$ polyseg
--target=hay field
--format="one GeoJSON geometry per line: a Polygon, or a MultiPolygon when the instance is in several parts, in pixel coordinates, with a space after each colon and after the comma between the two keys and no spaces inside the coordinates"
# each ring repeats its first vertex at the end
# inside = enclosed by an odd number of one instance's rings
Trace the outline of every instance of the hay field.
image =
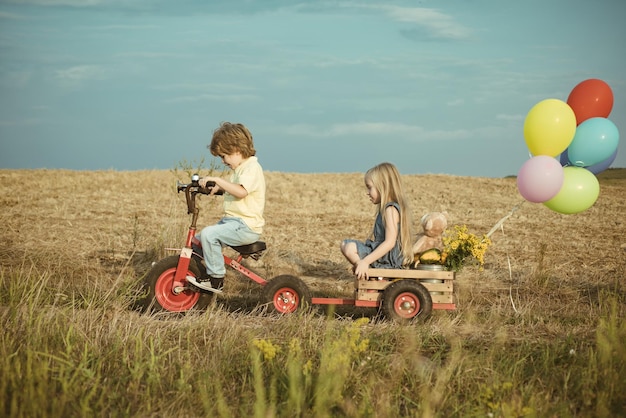
{"type": "MultiPolygon", "coordinates": [[[[424,323],[409,326],[417,333],[437,334],[445,341],[456,341],[477,356],[472,364],[480,369],[480,351],[493,345],[532,344],[536,348],[571,345],[575,351],[596,348],[596,331],[600,319],[611,315],[609,305],[615,302],[618,319],[626,315],[626,221],[625,214],[626,178],[625,169],[611,169],[600,176],[600,195],[595,205],[583,213],[563,216],[540,205],[522,201],[513,178],[498,179],[436,175],[406,175],[402,177],[412,205],[415,232],[419,232],[418,219],[429,211],[448,211],[451,225],[467,225],[472,233],[485,234],[517,205],[522,204],[493,235],[484,271],[470,265],[457,275],[456,312],[433,312],[433,317],[424,323]]],[[[47,296],[32,291],[34,303],[24,299],[24,305],[40,310],[71,305],[74,319],[76,306],[94,308],[110,320],[110,314],[132,334],[134,326],[146,327],[150,320],[124,308],[127,288],[138,282],[153,262],[169,253],[163,249],[182,245],[189,221],[183,195],[175,192],[175,180],[189,181],[182,171],[82,172],[59,170],[0,170],[0,216],[3,227],[0,236],[0,263],[2,274],[2,319],[6,329],[16,331],[18,304],[12,282],[19,279],[35,284],[45,279],[47,296]]],[[[330,173],[308,174],[266,172],[267,189],[266,226],[263,238],[269,248],[260,260],[247,262],[251,269],[268,279],[284,273],[300,276],[318,296],[352,296],[352,277],[338,247],[343,238],[365,239],[371,229],[375,211],[365,194],[362,173],[334,174],[330,173]]],[[[227,274],[224,293],[212,309],[212,315],[223,311],[232,327],[252,328],[260,335],[277,324],[257,310],[259,286],[233,273],[227,274]]],[[[566,395],[549,385],[561,383],[534,381],[534,393],[516,392],[501,402],[529,404],[536,410],[555,402],[575,416],[598,408],[581,397],[582,387],[566,395]],[[548,386],[544,394],[536,391],[544,382],[548,386]]],[[[465,394],[433,395],[429,405],[434,416],[463,416],[462,411],[502,412],[488,402],[465,394]]],[[[220,197],[202,197],[199,227],[216,221],[220,214],[220,197]]],[[[371,332],[405,333],[407,328],[373,320],[371,332]]],[[[483,370],[472,381],[483,386],[506,379],[483,370]]],[[[358,316],[374,317],[370,311],[337,311],[337,323],[358,316]]],[[[178,406],[160,410],[164,415],[183,416],[190,410],[178,406]]],[[[342,403],[336,416],[360,416],[342,403]]],[[[378,416],[394,416],[384,407],[370,401],[378,416]]],[[[4,399],[8,402],[16,393],[5,385],[4,399]]],[[[625,399],[613,391],[609,406],[625,399]]],[[[105,403],[96,412],[116,411],[105,403]]],[[[414,410],[400,415],[423,416],[414,410]]],[[[618,358],[616,364],[623,368],[626,359],[618,358]]],[[[192,325],[179,317],[174,323],[192,325]]],[[[139,416],[161,415],[156,410],[139,416]]],[[[236,397],[234,389],[224,397],[236,397]]],[[[210,318],[203,325],[211,330],[210,318]]],[[[625,328],[618,321],[616,330],[625,328]]]]}
{"type": "MultiPolygon", "coordinates": [[[[1,262],[4,267],[22,265],[26,259],[38,264],[56,263],[70,270],[88,267],[98,272],[100,282],[112,281],[126,262],[140,271],[145,263],[166,253],[153,254],[163,247],[181,247],[189,221],[183,195],[175,193],[175,181],[185,173],[165,171],[115,172],[81,172],[57,170],[13,171],[4,169],[0,174],[0,205],[3,226],[1,262]]],[[[430,211],[448,211],[451,225],[467,225],[472,233],[485,234],[517,205],[522,204],[492,237],[493,241],[483,273],[469,267],[459,275],[460,287],[483,292],[488,289],[506,288],[521,284],[540,272],[551,287],[567,292],[606,286],[621,278],[626,269],[626,220],[623,215],[626,184],[620,169],[605,171],[596,205],[581,214],[564,215],[553,212],[542,205],[525,202],[517,192],[515,178],[494,179],[435,175],[410,175],[403,178],[412,207],[415,232],[419,232],[419,217],[430,211]]],[[[364,239],[372,228],[375,208],[367,199],[361,173],[347,174],[301,174],[268,172],[265,240],[269,248],[260,261],[250,263],[262,276],[269,278],[286,273],[298,275],[313,285],[319,281],[340,288],[352,286],[348,265],[339,251],[339,243],[346,238],[364,239]]],[[[203,196],[199,227],[215,222],[220,216],[220,198],[203,196]]],[[[227,284],[225,298],[238,290],[239,278],[233,277],[227,284]]]]}

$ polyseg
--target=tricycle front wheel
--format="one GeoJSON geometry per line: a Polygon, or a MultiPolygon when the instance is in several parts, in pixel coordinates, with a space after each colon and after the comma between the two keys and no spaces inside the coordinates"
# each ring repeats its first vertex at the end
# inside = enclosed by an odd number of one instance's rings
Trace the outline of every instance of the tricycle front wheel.
{"type": "MultiPolygon", "coordinates": [[[[175,255],[164,258],[156,263],[148,273],[145,278],[143,283],[144,289],[147,293],[142,302],[142,307],[144,311],[158,312],[185,312],[193,309],[198,310],[205,310],[215,295],[189,290],[187,281],[185,280],[177,284],[175,278],[179,260],[179,256],[175,255]]],[[[200,270],[196,263],[192,260],[189,265],[185,277],[191,275],[194,277],[200,277],[200,270]]]]}

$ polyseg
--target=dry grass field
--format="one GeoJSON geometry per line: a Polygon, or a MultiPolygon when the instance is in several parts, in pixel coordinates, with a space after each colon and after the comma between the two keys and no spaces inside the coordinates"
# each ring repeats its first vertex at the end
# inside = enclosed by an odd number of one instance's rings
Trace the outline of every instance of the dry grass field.
{"type": "MultiPolygon", "coordinates": [[[[330,322],[319,312],[296,318],[268,316],[259,307],[260,286],[231,272],[226,279],[225,291],[208,312],[173,318],[155,318],[132,311],[132,290],[152,263],[183,243],[189,221],[183,195],[175,192],[175,181],[190,179],[183,171],[83,172],[56,170],[0,170],[0,239],[2,346],[0,415],[15,416],[297,416],[610,416],[626,405],[624,377],[626,372],[626,293],[624,285],[626,269],[625,169],[611,169],[600,175],[600,195],[595,205],[583,213],[562,216],[541,205],[522,201],[513,178],[480,178],[439,175],[404,175],[417,234],[419,217],[430,211],[448,211],[451,225],[467,225],[472,233],[485,234],[504,216],[511,215],[493,235],[484,270],[470,265],[457,274],[456,312],[436,311],[428,320],[404,326],[381,321],[370,310],[338,309],[330,322]],[[303,349],[323,366],[325,357],[319,354],[332,327],[354,327],[359,317],[369,318],[359,337],[370,342],[368,356],[380,364],[361,370],[359,361],[352,362],[339,396],[319,405],[319,393],[289,411],[283,409],[293,398],[280,393],[282,375],[267,364],[261,373],[252,359],[236,368],[243,371],[235,383],[206,384],[220,393],[220,403],[200,400],[176,386],[147,380],[149,373],[134,375],[128,359],[120,369],[98,362],[112,352],[127,353],[139,344],[149,352],[156,347],[189,351],[180,371],[161,364],[170,378],[200,383],[203,370],[219,380],[232,377],[221,371],[237,338],[260,339],[286,350],[290,332],[305,341],[303,349]],[[414,370],[416,357],[440,366],[417,384],[405,382],[414,370]],[[82,363],[86,355],[67,346],[74,337],[83,350],[100,354],[82,363]],[[90,383],[109,391],[108,395],[83,392],[90,383]],[[267,393],[262,390],[255,371],[268,378],[267,393]],[[98,377],[97,384],[83,376],[90,370],[98,377]],[[396,383],[377,395],[388,378],[396,383]],[[40,373],[26,371],[46,364],[40,373]],[[411,353],[401,346],[411,340],[411,353]],[[609,361],[601,355],[608,348],[609,361]],[[114,345],[112,335],[121,335],[114,345]]],[[[265,240],[269,248],[260,260],[247,262],[251,269],[268,279],[284,273],[300,276],[318,296],[352,296],[353,284],[348,266],[338,248],[344,238],[365,239],[373,224],[374,208],[366,198],[362,174],[303,174],[268,172],[265,240]]],[[[220,197],[202,197],[199,226],[212,223],[220,217],[220,197]]],[[[165,362],[173,354],[152,355],[152,360],[165,362]]]]}

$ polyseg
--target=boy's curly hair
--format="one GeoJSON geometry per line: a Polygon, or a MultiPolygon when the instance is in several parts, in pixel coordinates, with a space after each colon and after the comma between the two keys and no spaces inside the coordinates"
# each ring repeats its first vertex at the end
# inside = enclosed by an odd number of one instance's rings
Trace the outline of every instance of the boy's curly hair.
{"type": "Polygon", "coordinates": [[[214,131],[211,143],[208,147],[212,155],[220,157],[224,155],[240,152],[244,159],[256,155],[256,151],[254,147],[253,138],[251,133],[243,124],[239,123],[222,122],[218,128],[214,131]]]}

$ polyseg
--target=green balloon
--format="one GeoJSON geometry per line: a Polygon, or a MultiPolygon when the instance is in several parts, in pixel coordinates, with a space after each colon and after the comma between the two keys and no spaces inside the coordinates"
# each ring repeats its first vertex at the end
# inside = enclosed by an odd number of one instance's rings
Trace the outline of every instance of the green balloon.
{"type": "Polygon", "coordinates": [[[543,203],[547,207],[556,212],[564,214],[573,214],[585,211],[591,207],[596,201],[599,195],[599,183],[595,175],[590,171],[584,168],[575,166],[568,166],[564,168],[564,178],[562,187],[556,195],[551,199],[543,203]]]}

